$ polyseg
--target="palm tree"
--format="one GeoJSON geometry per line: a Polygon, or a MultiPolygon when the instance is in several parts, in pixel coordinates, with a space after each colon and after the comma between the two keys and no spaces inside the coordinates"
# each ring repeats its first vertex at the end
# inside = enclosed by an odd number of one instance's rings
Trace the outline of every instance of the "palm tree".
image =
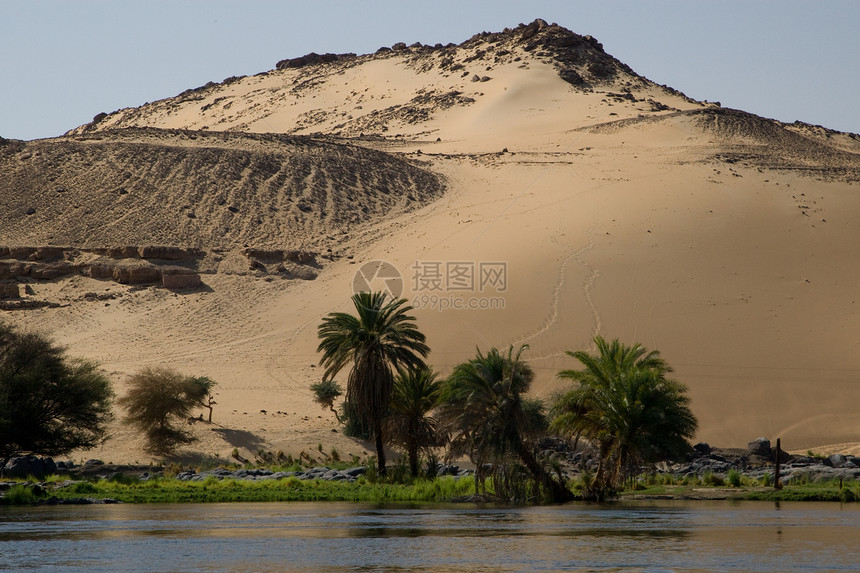
{"type": "Polygon", "coordinates": [[[442,383],[431,369],[409,370],[400,368],[395,378],[391,402],[390,416],[388,420],[388,433],[392,441],[400,445],[406,450],[411,474],[415,478],[418,474],[418,457],[421,449],[442,445],[437,420],[427,415],[438,403],[442,387],[442,383]]]}
{"type": "Polygon", "coordinates": [[[320,363],[325,369],[322,380],[330,380],[346,366],[352,364],[347,380],[346,400],[353,406],[371,430],[375,438],[379,471],[380,475],[386,475],[384,447],[383,422],[388,414],[393,384],[393,369],[401,368],[419,369],[425,366],[422,358],[427,356],[429,348],[425,343],[425,336],[415,327],[415,318],[407,313],[413,308],[406,305],[406,299],[387,301],[384,292],[358,292],[352,298],[357,316],[339,312],[327,315],[318,328],[319,345],[317,351],[324,353],[320,363]]]}
{"type": "Polygon", "coordinates": [[[495,467],[503,467],[512,459],[521,462],[547,495],[557,502],[571,499],[571,494],[563,484],[553,479],[535,457],[533,444],[536,432],[531,422],[535,418],[533,408],[524,408],[523,394],[527,392],[534,377],[532,368],[519,358],[528,345],[523,345],[515,356],[511,346],[506,355],[493,348],[484,356],[479,350],[476,357],[455,367],[443,390],[441,413],[445,429],[450,432],[450,455],[468,454],[477,467],[476,476],[476,494],[485,462],[491,461],[495,467]]]}
{"type": "Polygon", "coordinates": [[[584,438],[599,449],[599,462],[592,493],[600,498],[630,476],[644,463],[678,455],[690,447],[686,441],[696,432],[697,420],[688,407],[689,402],[684,385],[666,376],[672,371],[656,350],[650,352],[639,344],[629,347],[614,340],[610,343],[598,336],[594,340],[598,351],[596,356],[580,351],[567,353],[582,363],[584,369],[560,371],[559,377],[577,382],[576,386],[556,397],[551,410],[552,428],[577,439],[584,438]]]}

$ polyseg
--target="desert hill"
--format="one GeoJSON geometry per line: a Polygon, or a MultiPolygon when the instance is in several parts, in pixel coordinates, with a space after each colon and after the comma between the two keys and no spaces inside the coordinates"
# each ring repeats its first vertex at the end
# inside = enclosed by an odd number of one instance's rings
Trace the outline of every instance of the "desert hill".
{"type": "MultiPolygon", "coordinates": [[[[410,136],[431,134],[438,130],[424,124],[440,111],[470,107],[486,94],[494,75],[535,66],[552,70],[554,76],[581,90],[614,85],[653,87],[651,83],[635,74],[630,68],[604,52],[602,45],[590,36],[580,36],[561,27],[539,21],[499,33],[481,33],[458,45],[397,44],[367,55],[343,54],[311,54],[278,62],[275,70],[250,77],[234,77],[187,91],[176,97],[95,117],[93,123],[77,128],[72,133],[136,126],[155,126],[200,129],[301,134],[315,133],[351,137],[363,135],[410,136]]],[[[523,87],[534,91],[545,86],[531,84],[523,87]]]]}
{"type": "MultiPolygon", "coordinates": [[[[337,432],[334,418],[312,403],[308,385],[317,380],[316,326],[327,311],[345,310],[357,276],[371,279],[376,259],[389,262],[403,278],[395,287],[418,306],[415,313],[433,351],[429,361],[444,374],[479,348],[529,343],[526,355],[538,374],[534,392],[545,397],[559,387],[556,371],[576,366],[564,351],[588,348],[595,334],[659,349],[690,390],[702,440],[731,448],[759,436],[780,437],[790,450],[859,451],[860,351],[857,248],[860,238],[860,141],[857,136],[799,123],[788,124],[698,101],[646,79],[609,55],[595,39],[538,21],[496,33],[481,33],[457,46],[396,45],[368,55],[313,54],[281,61],[273,71],[204,86],[171,98],[101,116],[55,140],[8,142],[0,149],[4,210],[0,216],[0,245],[63,245],[79,260],[109,256],[93,249],[134,246],[159,245],[198,249],[202,288],[180,290],[119,284],[82,273],[48,281],[20,275],[24,298],[56,304],[4,315],[7,320],[53,333],[72,353],[102,361],[122,393],[125,376],[143,365],[163,364],[218,380],[217,428],[199,427],[198,454],[227,456],[233,447],[308,452],[334,444],[342,456],[366,450],[337,432]],[[297,272],[279,272],[271,254],[299,249],[318,257],[311,281],[297,272]]],[[[117,461],[145,460],[133,435],[119,425],[101,456],[117,461]]],[[[393,284],[376,278],[377,289],[393,284]]]]}

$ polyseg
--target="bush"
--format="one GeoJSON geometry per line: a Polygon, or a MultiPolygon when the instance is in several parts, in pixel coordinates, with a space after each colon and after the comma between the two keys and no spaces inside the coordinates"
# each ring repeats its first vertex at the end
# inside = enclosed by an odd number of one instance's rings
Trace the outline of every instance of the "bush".
{"type": "Polygon", "coordinates": [[[38,501],[38,497],[34,492],[32,487],[28,485],[23,484],[13,486],[8,490],[2,500],[3,504],[10,505],[26,505],[35,503],[38,501]]]}
{"type": "Polygon", "coordinates": [[[158,455],[171,455],[178,446],[190,443],[195,440],[194,436],[184,429],[194,406],[210,407],[203,401],[209,396],[214,383],[210,378],[185,376],[171,369],[163,368],[146,368],[131,377],[129,381],[130,388],[127,394],[117,401],[128,411],[125,421],[136,427],[144,433],[146,442],[144,448],[150,453],[158,455]]]}
{"type": "Polygon", "coordinates": [[[344,425],[344,436],[366,440],[370,439],[371,435],[370,429],[365,420],[359,414],[355,407],[349,401],[344,401],[342,405],[342,413],[340,417],[344,425]]]}
{"type": "Polygon", "coordinates": [[[116,472],[108,477],[107,480],[113,483],[117,483],[127,485],[131,485],[139,482],[140,480],[132,476],[129,476],[120,472],[116,472]]]}
{"type": "Polygon", "coordinates": [[[66,488],[66,491],[77,494],[91,494],[96,493],[97,489],[92,483],[88,482],[77,482],[66,488]]]}
{"type": "Polygon", "coordinates": [[[741,487],[741,474],[735,469],[730,469],[727,474],[727,478],[726,479],[729,484],[733,487],[741,487]]]}
{"type": "Polygon", "coordinates": [[[340,416],[334,406],[335,399],[342,395],[342,388],[337,382],[331,379],[326,379],[309,387],[315,395],[314,400],[321,405],[324,409],[328,409],[335,414],[336,419],[339,423],[342,421],[340,416]]]}

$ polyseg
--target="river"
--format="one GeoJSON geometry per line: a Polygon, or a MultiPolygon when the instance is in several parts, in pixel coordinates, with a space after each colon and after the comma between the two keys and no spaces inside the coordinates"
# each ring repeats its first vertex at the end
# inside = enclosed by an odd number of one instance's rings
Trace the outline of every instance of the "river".
{"type": "Polygon", "coordinates": [[[570,503],[562,506],[530,507],[456,505],[411,505],[381,506],[353,503],[242,503],[226,504],[0,507],[0,571],[180,571],[185,572],[242,571],[379,571],[402,570],[449,571],[766,571],[770,572],[849,571],[860,570],[860,504],[684,501],[644,501],[607,504],[570,503]]]}

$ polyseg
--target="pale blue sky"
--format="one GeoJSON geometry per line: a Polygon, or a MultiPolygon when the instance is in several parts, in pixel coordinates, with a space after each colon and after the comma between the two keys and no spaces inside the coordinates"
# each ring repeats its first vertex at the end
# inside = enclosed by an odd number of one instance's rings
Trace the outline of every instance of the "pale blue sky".
{"type": "Polygon", "coordinates": [[[312,52],[371,52],[397,42],[458,43],[480,31],[496,31],[540,18],[597,38],[611,54],[654,81],[670,85],[697,99],[706,99],[783,121],[800,120],[844,131],[860,132],[860,0],[836,0],[624,1],[533,0],[480,2],[432,0],[422,2],[332,1],[297,2],[198,0],[76,0],[0,0],[0,137],[26,139],[54,136],[91,120],[95,114],[138,105],[234,75],[248,75],[272,69],[278,60],[312,52]]]}

